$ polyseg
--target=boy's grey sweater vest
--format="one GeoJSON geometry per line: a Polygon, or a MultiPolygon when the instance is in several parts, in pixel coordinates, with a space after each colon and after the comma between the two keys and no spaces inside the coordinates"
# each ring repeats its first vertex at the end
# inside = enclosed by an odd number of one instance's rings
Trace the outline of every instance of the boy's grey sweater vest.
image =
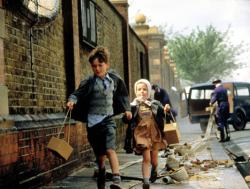
{"type": "Polygon", "coordinates": [[[113,92],[114,86],[113,81],[112,83],[109,90],[111,91],[106,94],[105,95],[104,90],[103,86],[99,86],[98,84],[95,84],[93,90],[92,94],[92,98],[90,99],[89,110],[89,114],[109,115],[111,115],[113,114],[113,105],[112,107],[113,101],[113,92]],[[110,90],[111,89],[113,90],[110,90]]]}

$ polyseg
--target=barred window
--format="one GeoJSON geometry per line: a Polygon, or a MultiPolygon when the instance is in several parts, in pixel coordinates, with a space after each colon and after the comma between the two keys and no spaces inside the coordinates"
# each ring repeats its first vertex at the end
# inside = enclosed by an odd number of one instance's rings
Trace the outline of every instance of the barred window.
{"type": "Polygon", "coordinates": [[[96,38],[96,5],[94,1],[95,0],[79,0],[80,2],[80,12],[79,10],[80,16],[80,38],[83,43],[92,46],[96,46],[97,39],[96,38]]]}

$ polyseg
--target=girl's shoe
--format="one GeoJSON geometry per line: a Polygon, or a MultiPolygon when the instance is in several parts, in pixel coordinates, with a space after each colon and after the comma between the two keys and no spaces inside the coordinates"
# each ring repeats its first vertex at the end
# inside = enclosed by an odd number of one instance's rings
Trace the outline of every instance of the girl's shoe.
{"type": "Polygon", "coordinates": [[[151,173],[150,179],[149,179],[151,183],[154,183],[157,179],[158,174],[156,170],[152,170],[151,173]]]}
{"type": "Polygon", "coordinates": [[[148,183],[143,183],[143,189],[150,189],[150,184],[148,183]]]}

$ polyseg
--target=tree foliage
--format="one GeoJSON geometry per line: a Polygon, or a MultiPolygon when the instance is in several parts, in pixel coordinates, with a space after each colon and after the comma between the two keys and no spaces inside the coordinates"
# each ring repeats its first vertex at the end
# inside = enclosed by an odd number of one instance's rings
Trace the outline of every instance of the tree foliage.
{"type": "Polygon", "coordinates": [[[211,24],[202,32],[198,27],[196,32],[193,30],[190,34],[185,36],[180,34],[178,34],[168,41],[167,46],[168,47],[170,56],[176,64],[178,72],[181,78],[188,80],[192,82],[205,82],[210,80],[214,78],[221,78],[231,73],[235,69],[239,68],[241,64],[237,61],[237,57],[240,53],[242,48],[242,44],[237,45],[233,45],[230,41],[229,35],[229,29],[224,33],[217,31],[211,24]]]}

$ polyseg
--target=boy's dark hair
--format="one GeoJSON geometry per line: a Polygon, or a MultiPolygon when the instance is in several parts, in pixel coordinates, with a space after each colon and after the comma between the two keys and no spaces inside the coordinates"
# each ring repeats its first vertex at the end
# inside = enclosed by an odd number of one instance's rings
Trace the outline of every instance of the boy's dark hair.
{"type": "Polygon", "coordinates": [[[100,46],[92,50],[89,56],[89,63],[91,63],[97,58],[99,62],[104,63],[108,63],[109,59],[109,50],[108,52],[107,48],[100,46]]]}

